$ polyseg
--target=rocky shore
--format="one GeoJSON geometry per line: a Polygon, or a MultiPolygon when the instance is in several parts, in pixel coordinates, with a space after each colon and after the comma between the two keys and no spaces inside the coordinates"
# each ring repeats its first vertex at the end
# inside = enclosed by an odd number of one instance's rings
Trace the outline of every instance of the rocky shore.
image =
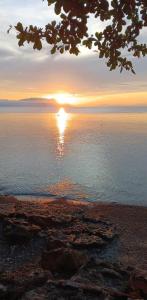
{"type": "Polygon", "coordinates": [[[74,299],[85,300],[98,299],[102,300],[129,299],[147,299],[147,208],[131,206],[124,206],[113,204],[93,204],[63,200],[63,199],[53,201],[50,199],[40,201],[26,200],[17,200],[15,197],[0,197],[0,300],[53,300],[57,299],[62,300],[74,299]]]}

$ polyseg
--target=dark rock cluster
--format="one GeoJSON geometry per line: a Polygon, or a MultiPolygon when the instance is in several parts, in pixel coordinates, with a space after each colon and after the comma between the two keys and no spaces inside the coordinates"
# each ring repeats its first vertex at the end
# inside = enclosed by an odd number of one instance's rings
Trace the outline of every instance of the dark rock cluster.
{"type": "Polygon", "coordinates": [[[26,203],[20,204],[15,201],[7,206],[0,204],[0,252],[1,256],[0,269],[0,300],[53,300],[57,299],[62,300],[74,299],[85,300],[97,299],[104,300],[115,300],[147,299],[147,273],[139,270],[135,270],[131,267],[125,267],[118,263],[110,262],[100,259],[100,253],[114,241],[114,239],[118,238],[114,226],[102,217],[95,218],[88,215],[85,208],[68,207],[65,202],[57,205],[32,206],[26,203]]]}

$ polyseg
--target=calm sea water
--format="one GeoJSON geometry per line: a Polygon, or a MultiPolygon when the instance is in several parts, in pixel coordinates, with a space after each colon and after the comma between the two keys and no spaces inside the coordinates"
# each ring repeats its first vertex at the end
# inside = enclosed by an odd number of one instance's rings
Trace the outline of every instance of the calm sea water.
{"type": "Polygon", "coordinates": [[[52,194],[58,197],[63,196],[73,199],[85,199],[93,201],[116,201],[120,203],[137,204],[142,204],[147,205],[147,113],[129,114],[125,113],[93,114],[68,114],[62,109],[57,114],[53,113],[12,113],[0,113],[0,194],[27,195],[47,196],[52,194]]]}

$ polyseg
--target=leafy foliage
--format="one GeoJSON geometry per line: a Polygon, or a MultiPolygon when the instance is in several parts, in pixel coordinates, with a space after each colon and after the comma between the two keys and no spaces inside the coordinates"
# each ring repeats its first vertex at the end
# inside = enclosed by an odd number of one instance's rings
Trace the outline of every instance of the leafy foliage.
{"type": "Polygon", "coordinates": [[[48,2],[48,6],[54,5],[54,10],[56,15],[59,15],[59,22],[53,21],[45,26],[45,28],[41,28],[34,26],[25,27],[19,22],[15,27],[18,32],[17,38],[19,46],[23,46],[25,42],[32,43],[34,49],[42,50],[42,41],[44,40],[51,46],[51,54],[58,52],[62,54],[66,51],[72,54],[79,55],[81,44],[89,49],[94,49],[98,54],[100,58],[106,58],[107,66],[112,70],[118,68],[122,71],[123,69],[130,70],[135,74],[131,61],[127,58],[131,55],[135,57],[147,56],[147,45],[139,42],[139,38],[143,29],[147,26],[147,0],[71,0],[44,0],[48,2]],[[96,32],[90,33],[88,19],[92,16],[97,20],[99,28],[99,21],[102,22],[104,29],[96,32]]]}

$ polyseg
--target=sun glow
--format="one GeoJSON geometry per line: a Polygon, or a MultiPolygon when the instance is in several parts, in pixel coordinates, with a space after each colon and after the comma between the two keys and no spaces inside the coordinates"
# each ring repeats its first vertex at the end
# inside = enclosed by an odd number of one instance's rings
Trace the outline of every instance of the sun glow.
{"type": "Polygon", "coordinates": [[[54,98],[58,104],[63,105],[67,104],[72,105],[76,104],[78,103],[78,99],[75,95],[68,93],[54,93],[56,94],[48,95],[45,97],[49,99],[54,98]]]}

